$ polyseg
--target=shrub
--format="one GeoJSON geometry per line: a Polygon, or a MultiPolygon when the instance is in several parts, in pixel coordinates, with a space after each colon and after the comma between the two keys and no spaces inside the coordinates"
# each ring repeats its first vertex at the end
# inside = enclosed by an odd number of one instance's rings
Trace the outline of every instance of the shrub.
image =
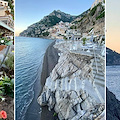
{"type": "Polygon", "coordinates": [[[72,29],[77,29],[77,26],[73,25],[69,28],[72,29]]]}
{"type": "Polygon", "coordinates": [[[65,40],[67,40],[67,37],[65,36],[62,38],[65,40]]]}
{"type": "Polygon", "coordinates": [[[10,54],[8,54],[8,58],[4,63],[10,70],[14,70],[14,55],[10,54]]]}
{"type": "Polygon", "coordinates": [[[83,40],[83,45],[85,45],[86,39],[86,38],[81,39],[83,40]]]}
{"type": "Polygon", "coordinates": [[[7,37],[3,37],[1,38],[0,39],[0,45],[7,45],[5,44],[9,43],[10,40],[7,39],[7,37]]]}
{"type": "MultiPolygon", "coordinates": [[[[90,10],[90,15],[93,16],[94,15],[96,11],[98,6],[102,6],[100,2],[99,4],[92,8],[91,12],[90,10]]],[[[103,8],[102,7],[102,9],[103,9],[103,8]]]]}
{"type": "Polygon", "coordinates": [[[105,17],[105,11],[103,12],[98,16],[96,17],[96,21],[97,20],[101,18],[105,17]]]}
{"type": "Polygon", "coordinates": [[[49,32],[47,31],[43,33],[43,36],[48,36],[49,34],[49,32]]]}
{"type": "Polygon", "coordinates": [[[90,14],[92,17],[95,13],[97,9],[97,6],[96,6],[93,8],[92,9],[90,12],[90,14]]]}
{"type": "Polygon", "coordinates": [[[1,94],[8,95],[12,97],[14,97],[14,79],[10,79],[9,77],[5,75],[4,77],[3,75],[0,81],[0,90],[1,94]]]}

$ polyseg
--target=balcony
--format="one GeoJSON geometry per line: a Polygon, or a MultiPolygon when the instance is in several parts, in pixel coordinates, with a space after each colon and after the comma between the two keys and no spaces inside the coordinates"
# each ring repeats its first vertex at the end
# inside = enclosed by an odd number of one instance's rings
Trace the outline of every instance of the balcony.
{"type": "Polygon", "coordinates": [[[6,25],[13,29],[14,29],[14,22],[11,15],[6,15],[8,16],[0,16],[0,21],[4,22],[6,25]]]}

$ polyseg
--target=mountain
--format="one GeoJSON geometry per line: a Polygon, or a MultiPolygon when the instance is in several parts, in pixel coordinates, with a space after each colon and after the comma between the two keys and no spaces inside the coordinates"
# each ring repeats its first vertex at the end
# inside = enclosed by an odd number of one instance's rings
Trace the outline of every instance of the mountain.
{"type": "MultiPolygon", "coordinates": [[[[51,27],[55,25],[61,21],[65,22],[69,22],[73,21],[76,17],[77,16],[73,16],[69,14],[67,14],[63,12],[62,12],[59,10],[56,11],[55,9],[53,12],[43,18],[43,19],[36,23],[28,27],[26,31],[25,29],[21,34],[20,32],[20,36],[24,36],[35,37],[39,37],[43,36],[43,35],[42,31],[46,30],[51,27]]],[[[48,34],[50,34],[46,32],[46,37],[47,35],[48,34]]]]}
{"type": "Polygon", "coordinates": [[[94,7],[95,8],[89,9],[81,14],[82,15],[77,16],[77,18],[72,22],[74,25],[70,27],[73,29],[79,29],[82,33],[86,33],[87,31],[87,33],[93,29],[94,29],[94,34],[98,34],[96,35],[100,34],[104,35],[105,33],[105,7],[103,3],[99,3],[99,4],[94,7]]]}
{"type": "MultiPolygon", "coordinates": [[[[25,29],[21,34],[20,32],[20,36],[35,37],[48,37],[52,36],[50,32],[49,33],[49,28],[54,28],[52,27],[61,21],[66,22],[68,22],[72,24],[66,29],[76,29],[76,31],[80,31],[82,33],[87,33],[94,29],[94,34],[97,35],[99,34],[104,35],[105,33],[105,8],[103,3],[98,3],[94,8],[86,10],[86,11],[81,14],[77,16],[73,16],[60,11],[61,10],[55,10],[51,13],[43,18],[43,19],[36,23],[28,27],[26,31],[25,29]]],[[[52,33],[54,33],[54,31],[58,31],[54,29],[52,33]]],[[[60,35],[59,33],[58,35],[60,35]]]]}
{"type": "Polygon", "coordinates": [[[107,95],[106,102],[107,103],[106,108],[107,112],[106,110],[107,116],[107,120],[120,120],[120,101],[117,100],[114,94],[107,89],[106,92],[107,95]]]}
{"type": "Polygon", "coordinates": [[[106,62],[107,66],[114,65],[120,65],[120,54],[108,48],[106,48],[106,62]]]}

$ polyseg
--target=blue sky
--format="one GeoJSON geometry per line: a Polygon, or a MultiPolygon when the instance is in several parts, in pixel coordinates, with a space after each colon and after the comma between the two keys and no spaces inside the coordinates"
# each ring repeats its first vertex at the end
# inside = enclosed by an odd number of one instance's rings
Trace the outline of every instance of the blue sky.
{"type": "Polygon", "coordinates": [[[85,11],[85,10],[89,9],[94,1],[95,0],[16,0],[15,3],[15,32],[16,30],[15,34],[17,35],[18,34],[25,29],[30,25],[41,20],[42,18],[50,13],[54,10],[60,10],[66,13],[73,15],[78,15],[85,11]]]}

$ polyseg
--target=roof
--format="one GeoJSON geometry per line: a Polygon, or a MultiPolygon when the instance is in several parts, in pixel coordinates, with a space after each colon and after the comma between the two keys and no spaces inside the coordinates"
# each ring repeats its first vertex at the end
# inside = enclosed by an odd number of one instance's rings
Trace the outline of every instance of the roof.
{"type": "Polygon", "coordinates": [[[14,32],[14,30],[4,23],[5,22],[0,21],[0,26],[1,26],[8,30],[12,32],[14,32]]]}

